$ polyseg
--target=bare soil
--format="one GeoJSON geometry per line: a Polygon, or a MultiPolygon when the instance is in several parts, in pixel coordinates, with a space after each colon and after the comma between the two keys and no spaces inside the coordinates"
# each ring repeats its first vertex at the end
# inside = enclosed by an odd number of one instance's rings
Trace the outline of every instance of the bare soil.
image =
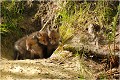
{"type": "MultiPolygon", "coordinates": [[[[79,61],[78,57],[72,57],[72,55],[68,56],[67,56],[66,60],[62,60],[64,59],[63,57],[55,58],[59,56],[57,55],[58,56],[53,55],[54,56],[50,56],[52,57],[48,59],[42,59],[28,60],[30,59],[24,60],[1,60],[1,65],[0,69],[1,71],[1,75],[0,79],[3,80],[21,79],[78,79],[79,77],[79,61]]],[[[64,51],[62,52],[63,56],[64,54],[68,54],[70,52],[68,51],[64,51]]]]}

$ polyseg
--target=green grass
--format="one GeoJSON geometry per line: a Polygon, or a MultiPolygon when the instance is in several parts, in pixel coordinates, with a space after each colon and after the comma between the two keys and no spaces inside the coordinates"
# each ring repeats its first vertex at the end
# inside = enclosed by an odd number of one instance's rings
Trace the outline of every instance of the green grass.
{"type": "MultiPolygon", "coordinates": [[[[105,36],[106,44],[107,42],[110,47],[111,43],[115,45],[115,35],[117,26],[119,21],[118,20],[118,16],[120,13],[120,6],[118,1],[114,2],[116,1],[104,1],[104,0],[92,2],[90,1],[85,1],[80,3],[79,1],[75,1],[67,0],[65,4],[64,3],[62,4],[61,5],[62,8],[61,9],[57,14],[62,16],[61,23],[62,21],[62,25],[60,27],[60,32],[62,40],[63,45],[64,44],[71,39],[71,37],[75,36],[75,34],[74,34],[77,30],[79,31],[83,31],[87,28],[90,23],[99,25],[101,30],[99,34],[101,34],[105,36]],[[112,30],[112,32],[105,33],[108,31],[106,30],[108,30],[112,30]],[[102,29],[104,26],[106,29],[104,32],[102,29]]],[[[80,67],[83,74],[84,75],[88,74],[90,76],[92,75],[90,70],[85,67],[83,63],[79,63],[83,66],[80,67]]],[[[101,79],[105,79],[107,77],[102,75],[101,74],[101,79]]],[[[84,38],[82,38],[83,40],[83,43],[87,43],[88,42],[84,40],[84,38]]],[[[76,54],[78,57],[77,53],[76,54]]],[[[110,51],[110,48],[109,49],[110,51]]],[[[110,53],[111,55],[111,52],[110,53]]]]}
{"type": "Polygon", "coordinates": [[[17,32],[15,31],[20,32],[16,34],[20,35],[18,34],[22,31],[18,30],[21,28],[17,26],[19,25],[18,24],[22,19],[23,21],[23,13],[24,9],[23,4],[24,6],[23,2],[18,2],[18,3],[14,1],[2,1],[1,4],[1,12],[2,22],[0,26],[2,27],[0,27],[1,31],[0,33],[2,33],[2,35],[8,34],[13,32],[17,32]]]}

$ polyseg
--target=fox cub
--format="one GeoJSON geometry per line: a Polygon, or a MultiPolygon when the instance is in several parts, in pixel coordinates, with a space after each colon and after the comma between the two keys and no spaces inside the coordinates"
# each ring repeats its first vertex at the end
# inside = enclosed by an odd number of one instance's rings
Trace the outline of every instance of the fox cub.
{"type": "Polygon", "coordinates": [[[30,50],[31,56],[31,58],[36,58],[35,55],[38,56],[40,57],[38,58],[44,58],[42,57],[46,58],[50,57],[57,47],[58,47],[60,38],[59,27],[57,26],[52,26],[54,27],[49,26],[47,29],[47,31],[39,31],[39,35],[38,33],[36,37],[35,35],[33,39],[33,37],[28,37],[26,40],[26,47],[29,52],[30,50]],[[35,41],[35,38],[37,38],[39,42],[35,41]]]}
{"type": "Polygon", "coordinates": [[[55,45],[59,43],[60,38],[59,27],[57,26],[52,26],[54,27],[49,26],[47,29],[49,39],[49,43],[52,45],[55,45]]]}
{"type": "Polygon", "coordinates": [[[44,45],[47,45],[48,43],[48,41],[46,40],[48,40],[46,36],[47,35],[43,33],[45,32],[38,31],[36,32],[35,32],[31,34],[28,36],[26,36],[22,38],[15,42],[14,49],[15,53],[14,51],[14,59],[20,59],[31,58],[32,57],[33,59],[33,56],[30,55],[36,54],[40,56],[40,58],[43,58],[43,52],[46,51],[44,45]]]}
{"type": "Polygon", "coordinates": [[[39,57],[37,58],[44,58],[44,54],[48,53],[47,52],[47,48],[46,47],[48,44],[48,37],[47,33],[43,31],[40,31],[36,34],[37,35],[32,37],[31,35],[27,37],[26,42],[26,48],[29,52],[30,50],[31,56],[32,59],[36,58],[35,55],[39,57]]]}
{"type": "Polygon", "coordinates": [[[15,61],[16,59],[20,60],[18,59],[24,59],[25,58],[25,54],[29,53],[30,52],[26,50],[26,44],[25,46],[26,42],[25,40],[27,39],[27,36],[24,37],[15,42],[14,47],[14,57],[15,61]]]}
{"type": "Polygon", "coordinates": [[[14,49],[15,50],[14,55],[16,56],[14,56],[15,58],[13,59],[19,59],[32,58],[32,59],[37,57],[40,58],[46,58],[50,57],[57,47],[58,47],[60,38],[59,27],[57,26],[52,26],[54,27],[49,26],[47,29],[47,31],[38,31],[33,33],[28,36],[26,36],[22,38],[15,42],[14,49]]]}
{"type": "Polygon", "coordinates": [[[52,26],[54,27],[49,26],[47,29],[48,36],[49,40],[49,42],[47,46],[47,51],[46,58],[50,57],[52,54],[57,48],[59,44],[60,38],[59,27],[57,26],[52,26]]]}

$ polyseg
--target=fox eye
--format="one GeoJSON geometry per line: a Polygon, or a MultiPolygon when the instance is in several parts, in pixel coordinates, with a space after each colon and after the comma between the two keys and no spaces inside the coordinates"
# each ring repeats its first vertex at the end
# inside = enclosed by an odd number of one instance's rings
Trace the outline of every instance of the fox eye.
{"type": "Polygon", "coordinates": [[[51,38],[48,39],[51,40],[51,38]]]}
{"type": "Polygon", "coordinates": [[[45,40],[42,41],[45,42],[45,40]]]}

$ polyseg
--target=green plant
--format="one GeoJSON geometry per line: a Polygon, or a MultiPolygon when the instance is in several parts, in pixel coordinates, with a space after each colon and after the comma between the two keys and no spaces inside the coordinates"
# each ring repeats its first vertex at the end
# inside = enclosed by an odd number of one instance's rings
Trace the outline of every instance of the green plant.
{"type": "Polygon", "coordinates": [[[73,24],[76,19],[76,15],[74,15],[76,12],[76,6],[75,8],[76,5],[74,1],[67,1],[66,5],[62,5],[64,4],[60,5],[62,6],[62,9],[58,12],[58,16],[59,15],[62,17],[61,20],[62,25],[60,27],[60,32],[62,40],[62,43],[64,43],[70,39],[74,34],[73,35],[74,31],[74,28],[72,28],[73,24]]]}
{"type": "Polygon", "coordinates": [[[73,38],[74,33],[73,35],[74,31],[74,29],[73,28],[69,28],[65,26],[61,26],[60,29],[62,31],[60,31],[62,38],[61,36],[62,40],[62,43],[64,43],[70,39],[72,36],[73,38]]]}
{"type": "Polygon", "coordinates": [[[84,79],[94,79],[94,74],[93,76],[92,72],[93,74],[92,69],[88,68],[86,64],[84,62],[83,58],[81,58],[80,61],[79,65],[80,63],[80,75],[83,75],[84,77],[84,79]]]}
{"type": "MultiPolygon", "coordinates": [[[[113,45],[114,43],[114,49],[115,49],[115,38],[116,28],[118,24],[118,17],[120,13],[120,6],[118,1],[104,1],[106,0],[96,1],[91,2],[89,1],[84,1],[79,3],[79,1],[78,0],[79,5],[78,3],[77,5],[75,1],[71,1],[69,0],[68,2],[67,0],[65,5],[61,5],[62,8],[61,8],[60,12],[57,13],[62,16],[61,23],[62,21],[62,26],[60,26],[60,32],[62,40],[62,43],[66,43],[72,36],[76,36],[74,34],[78,29],[79,33],[80,31],[84,31],[89,24],[94,23],[92,24],[97,24],[99,25],[101,30],[100,29],[100,33],[103,37],[104,36],[105,41],[109,47],[109,51],[110,51],[109,53],[110,57],[113,52],[112,52],[110,47],[112,43],[113,45]],[[102,29],[104,26],[106,30],[104,32],[102,29]],[[77,6],[79,6],[79,10],[78,8],[77,6]]],[[[83,63],[80,63],[80,65],[83,64],[82,66],[80,66],[82,73],[84,74],[88,73],[89,75],[93,75],[89,72],[91,71],[88,71],[86,67],[85,67],[83,63]]],[[[82,40],[83,38],[83,41],[81,40],[84,44],[87,43],[88,40],[87,40],[86,36],[83,35],[82,40]]],[[[106,75],[101,75],[102,80],[103,79],[106,78],[106,75]]],[[[115,50],[114,50],[114,54],[115,54],[115,50]]],[[[80,36],[82,35],[81,33],[80,36]]],[[[83,53],[84,55],[84,52],[83,53]]]]}
{"type": "Polygon", "coordinates": [[[17,32],[17,34],[21,34],[18,32],[20,32],[20,28],[18,27],[18,23],[22,20],[23,20],[24,5],[23,2],[19,1],[21,2],[15,2],[14,0],[12,1],[2,1],[1,4],[1,12],[2,22],[0,26],[2,27],[0,27],[1,31],[0,34],[1,32],[3,36],[4,35],[11,32],[17,32]]]}
{"type": "Polygon", "coordinates": [[[114,16],[116,17],[113,17],[112,27],[113,29],[113,36],[114,40],[113,38],[114,46],[114,55],[115,53],[115,39],[116,33],[115,35],[116,31],[116,28],[118,23],[118,19],[120,12],[120,5],[119,3],[118,10],[118,11],[116,15],[114,16]]]}

